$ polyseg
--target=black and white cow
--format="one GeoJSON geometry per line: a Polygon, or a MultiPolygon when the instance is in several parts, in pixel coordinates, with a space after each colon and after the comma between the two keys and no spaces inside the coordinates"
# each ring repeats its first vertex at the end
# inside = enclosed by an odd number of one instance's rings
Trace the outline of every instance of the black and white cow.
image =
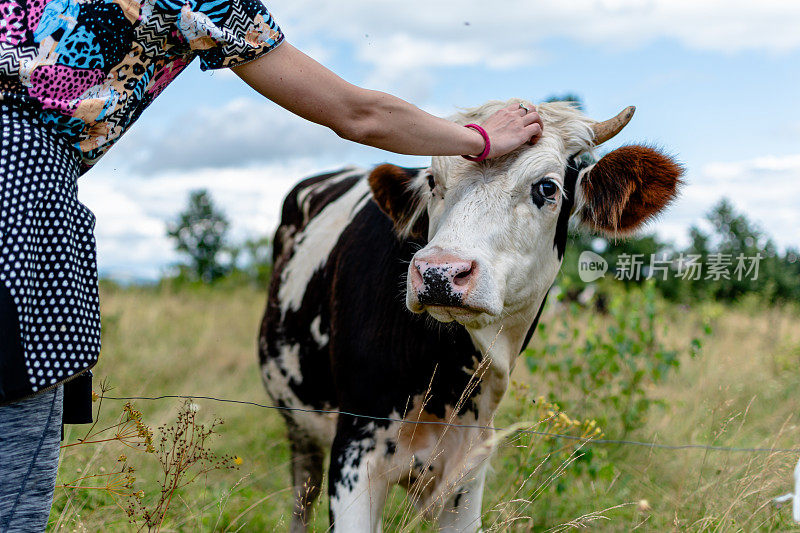
{"type": "MultiPolygon", "coordinates": [[[[473,531],[480,529],[482,491],[490,448],[490,432],[477,428],[386,421],[381,418],[478,426],[490,425],[508,385],[515,359],[530,339],[563,259],[570,217],[592,230],[620,236],[635,230],[674,200],[683,170],[673,160],[651,148],[635,145],[616,149],[591,166],[582,156],[621,130],[634,113],[630,107],[609,121],[595,122],[565,103],[545,103],[537,107],[545,125],[541,141],[505,156],[476,164],[459,157],[434,157],[429,169],[409,169],[385,164],[371,170],[349,169],[304,180],[287,196],[274,243],[275,268],[260,336],[260,361],[267,392],[279,406],[335,411],[336,415],[299,411],[284,411],[292,453],[293,481],[297,491],[292,531],[304,531],[308,509],[320,491],[325,452],[330,449],[329,488],[331,522],[336,531],[379,531],[385,498],[392,485],[402,484],[423,514],[437,517],[442,530],[473,531]]],[[[510,102],[492,102],[455,117],[458,123],[480,122],[510,102]]]]}

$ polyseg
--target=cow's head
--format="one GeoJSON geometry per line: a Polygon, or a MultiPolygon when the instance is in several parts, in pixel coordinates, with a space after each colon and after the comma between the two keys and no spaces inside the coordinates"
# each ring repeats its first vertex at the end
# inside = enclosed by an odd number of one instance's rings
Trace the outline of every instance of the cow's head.
{"type": "MultiPolygon", "coordinates": [[[[369,179],[377,204],[394,222],[398,236],[419,238],[427,244],[415,253],[409,265],[406,292],[407,307],[414,313],[426,312],[443,323],[454,320],[469,327],[482,327],[519,312],[525,316],[537,309],[556,276],[562,262],[570,217],[591,230],[615,237],[631,234],[675,199],[683,170],[676,162],[653,148],[636,145],[620,147],[593,164],[585,163],[593,148],[617,134],[634,115],[631,107],[606,122],[593,121],[566,103],[544,103],[537,107],[544,124],[543,135],[535,146],[525,145],[509,155],[475,164],[460,157],[434,157],[428,170],[405,169],[388,164],[375,168],[369,179]]],[[[480,122],[511,102],[493,102],[454,117],[460,123],[480,122]]]]}

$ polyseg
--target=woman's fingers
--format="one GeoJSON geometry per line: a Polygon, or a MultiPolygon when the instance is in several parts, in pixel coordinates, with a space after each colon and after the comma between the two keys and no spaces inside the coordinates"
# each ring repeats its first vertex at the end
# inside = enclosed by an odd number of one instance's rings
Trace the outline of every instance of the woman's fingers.
{"type": "Polygon", "coordinates": [[[526,134],[527,133],[531,133],[529,134],[534,135],[542,133],[542,127],[540,123],[533,123],[525,127],[526,134]]]}
{"type": "Polygon", "coordinates": [[[514,103],[509,105],[495,113],[484,122],[483,126],[491,138],[491,148],[490,157],[495,157],[506,154],[527,143],[534,144],[541,138],[543,126],[541,117],[533,105],[525,103],[514,103]]]}
{"type": "Polygon", "coordinates": [[[541,117],[534,106],[531,104],[517,104],[517,109],[527,133],[530,133],[530,137],[529,144],[535,144],[541,136],[543,125],[541,117]]]}
{"type": "Polygon", "coordinates": [[[530,134],[528,143],[532,145],[536,143],[541,137],[543,129],[543,124],[540,114],[533,108],[522,117],[526,130],[526,134],[530,134]]]}
{"type": "Polygon", "coordinates": [[[524,116],[528,114],[532,111],[535,111],[535,106],[528,104],[521,103],[523,104],[512,104],[508,106],[505,109],[519,116],[524,116]]]}
{"type": "Polygon", "coordinates": [[[541,118],[539,121],[526,126],[526,133],[530,133],[530,140],[527,142],[532,145],[536,143],[541,137],[543,129],[541,122],[541,118]]]}
{"type": "Polygon", "coordinates": [[[506,109],[515,110],[513,111],[518,111],[520,115],[529,114],[527,113],[536,112],[536,106],[532,104],[525,102],[514,104],[509,105],[506,109]]]}
{"type": "Polygon", "coordinates": [[[542,120],[538,112],[532,110],[532,111],[526,114],[522,117],[523,123],[526,126],[535,123],[542,125],[542,120]]]}

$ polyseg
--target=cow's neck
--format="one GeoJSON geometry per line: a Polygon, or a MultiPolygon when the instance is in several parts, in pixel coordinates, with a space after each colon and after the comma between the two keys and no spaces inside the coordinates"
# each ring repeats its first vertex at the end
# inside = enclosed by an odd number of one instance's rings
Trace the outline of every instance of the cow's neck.
{"type": "Polygon", "coordinates": [[[508,373],[513,370],[517,355],[520,354],[529,338],[529,333],[539,316],[539,311],[544,303],[545,293],[534,300],[531,305],[524,309],[512,313],[500,320],[479,328],[466,328],[475,346],[484,356],[491,355],[494,365],[508,373]]]}
{"type": "MultiPolygon", "coordinates": [[[[483,355],[484,365],[488,363],[488,367],[483,373],[482,382],[486,393],[483,401],[484,415],[488,414],[487,410],[492,413],[488,418],[492,418],[506,391],[518,356],[523,349],[526,342],[530,339],[529,332],[538,318],[539,311],[544,303],[546,292],[532,302],[529,308],[513,313],[501,320],[480,328],[467,329],[475,346],[483,355]]],[[[486,415],[480,417],[486,419],[486,415]]]]}
{"type": "Polygon", "coordinates": [[[467,329],[475,346],[483,355],[483,361],[477,370],[482,373],[482,418],[486,421],[492,418],[508,386],[511,372],[536,314],[538,305],[529,312],[517,313],[504,319],[481,328],[467,329]]]}

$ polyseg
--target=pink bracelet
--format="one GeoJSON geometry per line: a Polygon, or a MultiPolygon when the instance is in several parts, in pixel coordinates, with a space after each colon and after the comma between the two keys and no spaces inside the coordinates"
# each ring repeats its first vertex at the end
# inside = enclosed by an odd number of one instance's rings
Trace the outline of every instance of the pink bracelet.
{"type": "Polygon", "coordinates": [[[483,138],[485,142],[485,147],[481,154],[477,156],[463,155],[462,157],[470,161],[477,162],[484,161],[487,157],[491,149],[491,145],[489,137],[486,131],[480,126],[476,124],[466,124],[465,127],[473,129],[479,133],[483,138]]]}

